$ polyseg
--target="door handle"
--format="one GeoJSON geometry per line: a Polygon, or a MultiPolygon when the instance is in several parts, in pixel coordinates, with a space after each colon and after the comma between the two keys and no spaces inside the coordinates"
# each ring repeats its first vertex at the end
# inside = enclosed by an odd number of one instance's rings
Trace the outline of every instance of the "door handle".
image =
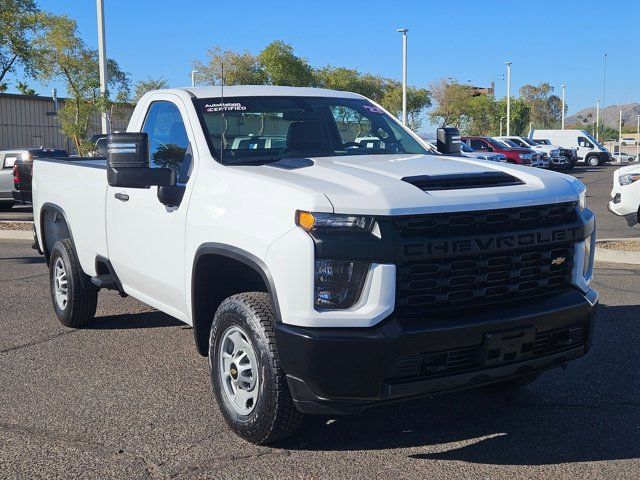
{"type": "Polygon", "coordinates": [[[123,193],[115,193],[115,198],[121,201],[125,202],[129,200],[129,196],[127,194],[123,193]]]}

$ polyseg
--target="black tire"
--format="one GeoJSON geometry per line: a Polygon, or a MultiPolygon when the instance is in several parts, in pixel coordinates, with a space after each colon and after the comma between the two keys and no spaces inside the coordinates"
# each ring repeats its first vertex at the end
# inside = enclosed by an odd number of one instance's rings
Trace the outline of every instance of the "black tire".
{"type": "Polygon", "coordinates": [[[600,158],[596,155],[591,155],[586,158],[586,162],[588,166],[593,166],[591,167],[599,166],[601,163],[600,158]]]}
{"type": "Polygon", "coordinates": [[[209,371],[215,397],[227,424],[240,436],[250,442],[257,444],[269,444],[283,439],[291,435],[298,429],[303,417],[294,405],[284,372],[280,368],[274,328],[275,320],[272,303],[268,294],[264,292],[247,292],[231,296],[223,301],[216,312],[210,333],[209,350],[209,371]],[[241,330],[253,349],[257,363],[256,370],[259,376],[258,383],[254,388],[259,388],[257,399],[250,414],[242,414],[237,411],[225,390],[220,367],[220,356],[225,333],[234,328],[241,330]]]}
{"type": "Polygon", "coordinates": [[[621,142],[621,146],[626,146],[626,142],[621,142]]]}
{"type": "Polygon", "coordinates": [[[50,288],[53,306],[57,317],[61,324],[68,327],[78,328],[88,323],[94,318],[97,306],[98,289],[91,283],[90,278],[82,271],[73,249],[70,239],[63,239],[56,242],[52,248],[49,265],[50,269],[50,288]],[[65,305],[56,299],[57,286],[56,281],[56,265],[63,264],[65,274],[67,290],[65,305]]]}
{"type": "Polygon", "coordinates": [[[541,372],[537,372],[526,375],[499,382],[492,384],[488,387],[491,391],[498,392],[507,392],[519,389],[530,384],[536,380],[541,376],[541,372]]]}
{"type": "Polygon", "coordinates": [[[4,202],[0,203],[0,211],[5,211],[9,210],[13,208],[14,204],[13,202],[4,202]]]}

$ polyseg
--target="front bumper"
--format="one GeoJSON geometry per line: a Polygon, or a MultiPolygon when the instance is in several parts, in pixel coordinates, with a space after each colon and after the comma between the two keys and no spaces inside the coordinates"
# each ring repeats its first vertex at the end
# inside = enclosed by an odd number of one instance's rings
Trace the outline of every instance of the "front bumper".
{"type": "Polygon", "coordinates": [[[564,365],[569,361],[581,357],[588,351],[592,335],[598,296],[594,289],[583,295],[577,290],[571,289],[555,295],[530,299],[526,304],[515,302],[490,308],[434,314],[427,319],[402,319],[393,315],[373,328],[311,328],[277,324],[276,335],[281,365],[287,376],[290,389],[297,408],[304,413],[357,413],[372,406],[413,397],[478,386],[564,365]],[[528,339],[535,338],[535,348],[520,344],[500,343],[498,357],[488,360],[487,340],[505,332],[528,335],[528,339]],[[548,342],[549,350],[540,350],[537,344],[548,342]],[[558,343],[558,349],[551,342],[554,337],[558,343]],[[460,354],[466,359],[463,369],[460,354]],[[454,360],[450,369],[449,356],[454,360]],[[512,355],[514,349],[523,351],[512,355]]]}

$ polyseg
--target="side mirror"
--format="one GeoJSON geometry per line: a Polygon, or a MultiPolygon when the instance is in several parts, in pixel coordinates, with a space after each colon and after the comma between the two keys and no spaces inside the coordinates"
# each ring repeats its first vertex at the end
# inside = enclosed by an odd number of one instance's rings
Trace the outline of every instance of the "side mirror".
{"type": "Polygon", "coordinates": [[[109,185],[114,187],[147,188],[151,186],[167,186],[176,184],[176,176],[174,170],[167,168],[150,168],[149,163],[148,137],[146,133],[114,133],[107,136],[107,177],[109,185]]]}
{"type": "Polygon", "coordinates": [[[437,151],[444,154],[460,155],[461,148],[460,143],[461,142],[459,130],[457,128],[449,127],[442,128],[438,128],[437,133],[437,151]]]}

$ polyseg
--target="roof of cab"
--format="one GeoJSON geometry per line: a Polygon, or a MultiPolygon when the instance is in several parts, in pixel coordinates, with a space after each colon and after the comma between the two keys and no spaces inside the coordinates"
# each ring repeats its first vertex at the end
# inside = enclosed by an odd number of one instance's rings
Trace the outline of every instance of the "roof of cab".
{"type": "MultiPolygon", "coordinates": [[[[223,94],[225,98],[230,97],[257,96],[294,96],[317,97],[350,98],[363,98],[361,95],[349,92],[317,88],[305,87],[271,86],[267,85],[242,85],[238,86],[225,86],[223,94]]],[[[181,89],[191,93],[198,98],[217,98],[221,96],[221,86],[207,86],[205,87],[186,87],[181,89]]]]}

